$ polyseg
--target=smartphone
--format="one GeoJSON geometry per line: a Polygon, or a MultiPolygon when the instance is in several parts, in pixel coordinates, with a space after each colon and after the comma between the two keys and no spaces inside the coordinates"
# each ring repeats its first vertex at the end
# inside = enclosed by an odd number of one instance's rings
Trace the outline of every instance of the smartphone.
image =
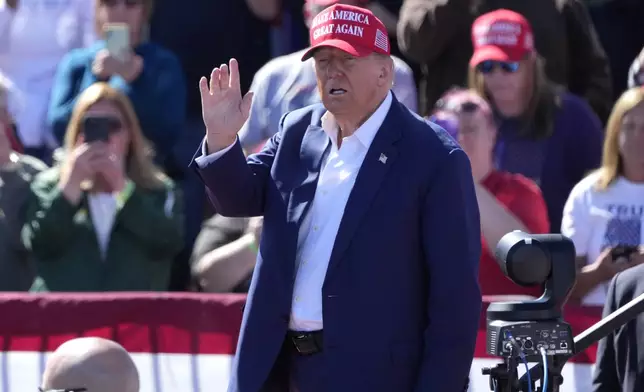
{"type": "Polygon", "coordinates": [[[118,59],[123,62],[127,62],[129,59],[129,55],[131,50],[130,43],[130,36],[129,25],[122,23],[111,23],[104,26],[104,30],[106,43],[106,47],[110,55],[118,59]]]}
{"type": "Polygon", "coordinates": [[[101,116],[89,116],[84,118],[82,123],[83,129],[83,133],[85,142],[90,143],[94,142],[99,141],[107,142],[109,138],[109,134],[113,126],[113,121],[114,121],[111,117],[101,116]]]}
{"type": "Polygon", "coordinates": [[[623,245],[619,245],[612,249],[611,253],[612,261],[615,262],[620,259],[623,258],[629,259],[631,255],[632,254],[638,251],[639,247],[637,246],[623,245]]]}

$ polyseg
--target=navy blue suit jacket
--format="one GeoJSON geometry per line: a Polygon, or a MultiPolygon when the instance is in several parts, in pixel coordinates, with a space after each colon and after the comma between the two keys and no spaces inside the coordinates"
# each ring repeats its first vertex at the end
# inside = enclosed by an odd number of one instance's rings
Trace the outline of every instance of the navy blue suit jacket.
{"type": "MultiPolygon", "coordinates": [[[[469,162],[466,155],[444,130],[428,123],[408,110],[395,99],[364,160],[349,198],[335,242],[323,288],[324,352],[330,384],[327,390],[335,392],[460,392],[464,390],[473,357],[481,307],[478,271],[481,243],[478,209],[469,162]],[[381,154],[388,156],[385,164],[379,160],[381,154]]],[[[244,313],[240,336],[228,392],[260,392],[282,347],[288,327],[293,287],[298,229],[313,199],[321,166],[331,144],[319,121],[326,110],[319,104],[288,113],[282,119],[279,131],[260,152],[246,159],[238,142],[231,150],[201,166],[192,163],[207,187],[208,194],[218,213],[227,216],[265,216],[259,254],[244,313]]],[[[200,148],[194,159],[203,155],[200,148]]]]}

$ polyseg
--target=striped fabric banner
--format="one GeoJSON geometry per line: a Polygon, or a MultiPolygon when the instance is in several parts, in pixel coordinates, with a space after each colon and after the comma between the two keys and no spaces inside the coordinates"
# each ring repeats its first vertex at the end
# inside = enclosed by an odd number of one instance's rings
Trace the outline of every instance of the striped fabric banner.
{"type": "MultiPolygon", "coordinates": [[[[51,294],[44,296],[17,294],[4,294],[0,299],[0,306],[3,316],[0,320],[0,392],[36,392],[48,353],[54,350],[64,341],[78,336],[99,336],[118,341],[133,355],[141,376],[141,392],[225,392],[245,296],[237,295],[178,294],[123,294],[51,294]]],[[[564,369],[565,384],[561,391],[590,391],[591,364],[594,360],[594,349],[577,356],[564,369]]],[[[500,361],[485,354],[485,328],[482,322],[475,358],[471,372],[472,382],[471,391],[479,392],[490,391],[488,379],[481,375],[481,367],[492,366],[500,361]]],[[[569,308],[565,316],[577,333],[599,320],[602,310],[595,308],[569,308]]]]}

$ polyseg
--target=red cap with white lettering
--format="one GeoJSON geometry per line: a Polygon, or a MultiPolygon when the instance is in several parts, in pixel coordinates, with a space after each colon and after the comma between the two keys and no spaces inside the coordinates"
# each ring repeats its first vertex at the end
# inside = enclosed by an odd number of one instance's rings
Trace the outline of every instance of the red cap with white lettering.
{"type": "Polygon", "coordinates": [[[475,20],[472,26],[472,40],[474,51],[469,64],[473,68],[485,61],[517,62],[523,60],[527,54],[534,51],[534,42],[532,29],[529,23],[521,14],[505,9],[501,9],[481,15],[475,20]]]}
{"type": "Polygon", "coordinates": [[[308,60],[316,49],[322,47],[335,47],[357,57],[363,57],[373,53],[390,54],[390,41],[385,26],[371,11],[359,7],[341,4],[336,4],[326,9],[313,18],[310,29],[310,48],[303,54],[302,61],[308,60]]]}

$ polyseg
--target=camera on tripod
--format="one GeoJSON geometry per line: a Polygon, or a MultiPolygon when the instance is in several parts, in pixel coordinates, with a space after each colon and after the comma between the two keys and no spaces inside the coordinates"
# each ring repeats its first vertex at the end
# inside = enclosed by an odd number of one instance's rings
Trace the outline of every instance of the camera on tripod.
{"type": "Polygon", "coordinates": [[[644,311],[644,293],[574,338],[570,326],[562,319],[562,309],[576,280],[575,251],[574,244],[566,236],[551,234],[531,235],[517,230],[505,235],[497,244],[495,256],[504,273],[519,286],[542,286],[544,290],[542,296],[534,300],[509,302],[495,302],[490,304],[487,310],[487,352],[492,355],[502,357],[504,361],[493,368],[482,368],[483,375],[489,375],[491,390],[497,392],[558,392],[563,382],[561,371],[567,360],[623,325],[644,311]],[[524,365],[527,372],[519,378],[517,368],[524,365]],[[536,366],[529,368],[530,362],[537,362],[536,366]]]}
{"type": "Polygon", "coordinates": [[[495,255],[506,275],[516,283],[522,286],[542,285],[544,289],[542,296],[534,300],[519,302],[498,302],[490,304],[487,311],[487,353],[504,358],[504,363],[492,369],[484,369],[484,374],[490,374],[490,386],[493,391],[508,392],[520,391],[529,392],[535,391],[535,381],[531,377],[522,384],[518,377],[517,368],[519,364],[523,364],[528,372],[528,362],[541,362],[546,371],[539,390],[558,390],[554,388],[545,389],[549,380],[553,387],[561,382],[561,377],[555,365],[574,353],[574,343],[571,327],[562,318],[561,310],[574,284],[576,275],[574,244],[562,235],[530,235],[516,230],[504,236],[497,246],[495,255]]]}

